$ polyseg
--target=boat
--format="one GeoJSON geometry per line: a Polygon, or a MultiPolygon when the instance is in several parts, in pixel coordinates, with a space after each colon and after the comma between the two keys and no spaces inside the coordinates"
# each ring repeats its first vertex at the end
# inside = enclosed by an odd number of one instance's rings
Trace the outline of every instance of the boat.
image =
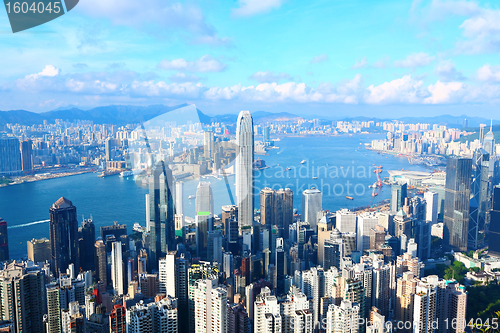
{"type": "Polygon", "coordinates": [[[374,192],[373,194],[372,192],[372,197],[374,197],[378,195],[378,193],[374,192]]]}
{"type": "Polygon", "coordinates": [[[307,161],[305,159],[301,161],[300,164],[305,164],[307,161]]]}
{"type": "Polygon", "coordinates": [[[354,200],[354,198],[350,196],[346,196],[346,198],[350,200],[354,200]]]}
{"type": "Polygon", "coordinates": [[[196,196],[194,195],[190,195],[189,194],[188,199],[195,199],[196,196]]]}
{"type": "Polygon", "coordinates": [[[312,179],[317,179],[319,177],[312,177],[312,179]]]}
{"type": "Polygon", "coordinates": [[[134,172],[129,170],[125,171],[124,171],[120,173],[120,177],[126,177],[133,176],[134,174],[134,172]]]}
{"type": "Polygon", "coordinates": [[[286,170],[287,171],[291,170],[291,168],[287,167],[286,170]]]}

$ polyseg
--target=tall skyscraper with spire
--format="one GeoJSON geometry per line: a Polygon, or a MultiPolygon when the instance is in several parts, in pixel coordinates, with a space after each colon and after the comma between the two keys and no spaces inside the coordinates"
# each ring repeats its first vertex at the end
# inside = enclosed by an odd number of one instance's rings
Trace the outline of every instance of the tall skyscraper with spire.
{"type": "Polygon", "coordinates": [[[150,239],[151,260],[149,261],[154,269],[158,269],[158,260],[169,251],[173,251],[175,246],[175,232],[174,209],[173,186],[173,179],[172,170],[162,160],[153,167],[149,183],[149,205],[148,205],[150,220],[150,239]]]}
{"type": "Polygon", "coordinates": [[[254,193],[253,165],[254,159],[254,143],[253,120],[249,111],[241,111],[237,119],[236,140],[238,150],[236,160],[236,193],[238,208],[238,221],[239,227],[248,227],[253,225],[254,193]]]}
{"type": "Polygon", "coordinates": [[[490,126],[490,131],[484,136],[483,145],[485,151],[491,156],[493,156],[494,155],[495,143],[494,135],[492,129],[492,120],[490,126]]]}

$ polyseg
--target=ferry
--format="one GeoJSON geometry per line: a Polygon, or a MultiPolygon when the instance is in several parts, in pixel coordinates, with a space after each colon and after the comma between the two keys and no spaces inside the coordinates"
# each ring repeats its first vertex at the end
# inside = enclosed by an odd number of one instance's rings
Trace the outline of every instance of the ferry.
{"type": "Polygon", "coordinates": [[[195,199],[196,196],[194,195],[190,195],[189,194],[188,199],[195,199]]]}
{"type": "Polygon", "coordinates": [[[127,170],[129,171],[124,171],[120,173],[120,177],[127,177],[132,176],[134,175],[133,171],[127,170]]]}
{"type": "Polygon", "coordinates": [[[319,177],[312,177],[312,179],[317,179],[319,177]]]}
{"type": "Polygon", "coordinates": [[[305,164],[307,161],[305,159],[301,161],[300,164],[305,164]]]}
{"type": "Polygon", "coordinates": [[[288,171],[292,169],[291,168],[288,167],[284,170],[288,171]]]}
{"type": "Polygon", "coordinates": [[[349,196],[346,196],[346,198],[350,200],[354,200],[354,198],[349,196]]]}

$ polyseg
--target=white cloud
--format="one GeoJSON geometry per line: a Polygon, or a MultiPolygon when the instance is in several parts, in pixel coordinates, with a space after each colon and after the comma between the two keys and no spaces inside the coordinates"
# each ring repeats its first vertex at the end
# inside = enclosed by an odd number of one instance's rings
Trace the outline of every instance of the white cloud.
{"type": "Polygon", "coordinates": [[[454,81],[461,81],[466,80],[466,78],[463,74],[462,72],[458,71],[455,67],[454,63],[450,60],[446,60],[439,63],[436,69],[436,74],[441,77],[442,81],[447,81],[445,82],[454,81]]]}
{"type": "MultiPolygon", "coordinates": [[[[257,85],[244,86],[240,83],[224,86],[208,86],[199,82],[198,76],[179,72],[170,76],[171,83],[143,74],[130,71],[96,72],[62,74],[60,68],[48,65],[41,72],[27,75],[3,86],[0,92],[23,96],[33,96],[32,100],[36,100],[35,107],[48,108],[55,104],[46,101],[55,100],[59,102],[85,104],[84,100],[92,101],[93,105],[99,101],[110,103],[158,102],[167,101],[181,103],[188,101],[201,101],[212,102],[235,101],[247,103],[280,103],[373,104],[435,104],[468,103],[483,104],[500,103],[500,66],[485,65],[477,71],[478,82],[485,82],[471,87],[461,82],[440,80],[430,84],[424,84],[424,78],[419,78],[409,75],[376,85],[372,84],[366,87],[362,74],[357,74],[352,78],[335,83],[325,82],[312,86],[303,82],[263,82],[257,85]]],[[[439,73],[453,73],[454,65],[450,62],[444,62],[438,66],[439,73]]],[[[288,75],[284,73],[261,72],[261,78],[284,78],[288,75]]]]}
{"type": "Polygon", "coordinates": [[[350,68],[352,69],[358,69],[363,68],[368,66],[368,63],[366,57],[361,58],[363,59],[357,60],[356,60],[355,64],[350,68]]]}
{"type": "Polygon", "coordinates": [[[431,56],[426,53],[422,52],[418,53],[414,53],[407,56],[406,59],[400,60],[396,60],[393,65],[397,67],[410,68],[414,69],[413,68],[425,66],[431,63],[435,58],[434,56],[431,56]]]}
{"type": "Polygon", "coordinates": [[[311,63],[319,63],[328,61],[329,59],[328,55],[324,54],[322,54],[314,57],[311,61],[311,63]]]}
{"type": "Polygon", "coordinates": [[[367,88],[368,92],[365,101],[371,104],[405,103],[418,103],[421,101],[421,97],[427,95],[423,87],[423,82],[420,80],[413,80],[410,75],[406,75],[401,78],[375,86],[372,84],[367,88]]]}
{"type": "Polygon", "coordinates": [[[500,82],[500,66],[492,66],[489,64],[487,64],[478,69],[477,74],[477,78],[482,81],[493,82],[500,82]]]}
{"type": "Polygon", "coordinates": [[[42,71],[38,73],[34,74],[27,75],[25,78],[26,79],[31,79],[35,80],[41,77],[53,77],[59,75],[61,71],[60,69],[52,65],[46,65],[42,71]]]}
{"type": "Polygon", "coordinates": [[[173,75],[169,76],[169,80],[170,80],[174,82],[196,82],[200,80],[200,77],[199,77],[195,75],[182,73],[183,72],[178,72],[173,75]]]}
{"type": "Polygon", "coordinates": [[[208,55],[204,55],[199,59],[192,61],[188,61],[182,58],[171,60],[171,61],[164,59],[159,63],[158,67],[167,70],[173,70],[195,72],[219,72],[225,69],[226,65],[208,55]]]}
{"type": "Polygon", "coordinates": [[[252,16],[257,14],[266,13],[274,9],[280,8],[284,1],[282,0],[238,0],[238,8],[233,9],[232,13],[236,16],[252,16]]]}
{"type": "Polygon", "coordinates": [[[278,82],[282,80],[292,80],[292,78],[289,74],[285,73],[278,73],[276,74],[272,71],[259,71],[250,76],[250,80],[251,79],[255,80],[261,83],[267,83],[278,82]]]}
{"type": "Polygon", "coordinates": [[[460,82],[445,82],[437,81],[436,84],[432,84],[427,87],[428,91],[432,95],[424,99],[424,103],[431,104],[443,104],[447,103],[456,102],[464,95],[464,84],[460,82]]]}
{"type": "Polygon", "coordinates": [[[150,34],[163,36],[175,33],[178,29],[189,32],[193,36],[192,41],[214,45],[227,44],[229,39],[223,37],[219,37],[217,31],[212,25],[208,23],[199,6],[192,4],[182,4],[178,2],[159,0],[138,1],[134,0],[87,0],[79,3],[78,10],[91,17],[95,17],[109,20],[114,24],[134,27],[150,34]]]}

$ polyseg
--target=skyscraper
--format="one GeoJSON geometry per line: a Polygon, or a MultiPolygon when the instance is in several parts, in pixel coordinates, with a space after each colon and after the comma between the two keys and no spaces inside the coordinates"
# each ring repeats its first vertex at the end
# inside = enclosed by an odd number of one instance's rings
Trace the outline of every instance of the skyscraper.
{"type": "Polygon", "coordinates": [[[491,122],[490,130],[484,137],[483,142],[483,146],[485,151],[491,156],[493,156],[495,153],[495,142],[494,135],[492,129],[492,124],[491,122]]]}
{"type": "Polygon", "coordinates": [[[238,209],[238,223],[240,228],[244,226],[250,228],[253,224],[254,196],[253,164],[254,160],[254,143],[253,120],[249,111],[241,111],[237,119],[236,140],[237,148],[236,165],[236,193],[238,209]]]}
{"type": "MultiPolygon", "coordinates": [[[[276,191],[266,187],[260,191],[260,219],[261,225],[265,226],[265,229],[270,230],[271,226],[275,225],[278,228],[280,237],[287,239],[289,235],[289,227],[293,222],[293,192],[288,188],[284,189],[280,189],[276,191]]],[[[265,242],[271,240],[264,240],[265,242]]]]}
{"type": "Polygon", "coordinates": [[[127,332],[126,321],[126,308],[124,307],[120,304],[116,304],[112,310],[111,311],[109,317],[109,323],[110,333],[123,333],[127,332]]]}
{"type": "Polygon", "coordinates": [[[112,148],[111,139],[109,138],[108,137],[105,141],[105,155],[106,161],[108,161],[112,160],[112,148]]]}
{"type": "Polygon", "coordinates": [[[208,232],[213,230],[213,225],[214,203],[212,190],[210,182],[200,182],[198,185],[196,195],[196,231],[197,253],[205,258],[207,255],[206,251],[208,244],[208,232]]]}
{"type": "Polygon", "coordinates": [[[16,265],[10,265],[0,272],[0,297],[1,319],[12,321],[15,325],[15,332],[44,332],[43,317],[46,312],[45,275],[44,271],[37,269],[32,269],[28,272],[25,272],[24,268],[16,265]]]}
{"type": "Polygon", "coordinates": [[[105,245],[102,239],[100,239],[95,242],[95,256],[94,265],[96,273],[96,278],[98,282],[102,282],[106,287],[108,283],[107,274],[106,250],[105,245]]]}
{"type": "Polygon", "coordinates": [[[469,215],[468,247],[474,249],[481,247],[484,243],[486,216],[488,208],[489,169],[489,161],[490,155],[483,149],[479,149],[475,151],[473,158],[471,193],[471,201],[469,215]]]}
{"type": "Polygon", "coordinates": [[[327,313],[326,330],[327,333],[356,333],[359,331],[358,324],[360,316],[360,308],[359,304],[352,302],[348,300],[342,300],[340,305],[330,304],[327,313]]]}
{"type": "Polygon", "coordinates": [[[0,217],[0,261],[4,261],[9,259],[9,248],[8,239],[7,222],[0,217]]]}
{"type": "Polygon", "coordinates": [[[178,215],[183,215],[184,213],[184,204],[183,195],[184,183],[179,181],[175,183],[175,213],[178,215]]]}
{"type": "Polygon", "coordinates": [[[79,239],[80,260],[81,266],[84,271],[90,270],[94,270],[94,262],[95,240],[95,226],[91,219],[84,219],[80,228],[79,229],[79,233],[80,241],[79,239]]]}
{"type": "Polygon", "coordinates": [[[165,258],[160,259],[159,264],[159,278],[158,291],[168,296],[177,297],[176,294],[176,257],[175,259],[176,252],[169,252],[165,258]]]}
{"type": "Polygon", "coordinates": [[[20,144],[18,139],[14,137],[0,136],[0,175],[13,175],[21,173],[22,171],[21,155],[19,147],[20,144]]]}
{"type": "Polygon", "coordinates": [[[489,254],[494,255],[500,258],[500,186],[495,186],[493,189],[493,194],[492,209],[490,213],[489,241],[489,254]]]}
{"type": "Polygon", "coordinates": [[[429,191],[424,194],[424,198],[426,202],[426,220],[431,222],[432,225],[437,223],[438,217],[438,208],[439,204],[438,199],[438,193],[436,192],[429,191]]]}
{"type": "Polygon", "coordinates": [[[278,229],[283,230],[282,235],[283,239],[288,239],[289,235],[289,228],[293,223],[293,191],[288,188],[280,189],[275,192],[275,219],[278,229]]]}
{"type": "Polygon", "coordinates": [[[174,209],[174,199],[172,194],[173,190],[173,177],[171,169],[161,160],[153,167],[149,185],[149,206],[148,206],[151,223],[150,235],[150,239],[151,260],[148,260],[154,269],[158,269],[158,262],[159,258],[165,255],[169,251],[175,250],[175,232],[174,209]]]}
{"type": "Polygon", "coordinates": [[[124,279],[123,268],[122,249],[122,245],[120,241],[112,242],[111,263],[111,276],[114,295],[124,295],[124,279]]]}
{"type": "Polygon", "coordinates": [[[208,130],[204,132],[204,155],[205,159],[210,160],[212,160],[214,156],[215,152],[214,139],[214,133],[212,130],[208,130]]]}
{"type": "Polygon", "coordinates": [[[454,157],[450,157],[447,161],[446,175],[445,198],[444,228],[443,233],[443,244],[445,247],[460,251],[466,251],[468,243],[469,218],[471,183],[472,165],[472,160],[468,158],[454,157]]]}
{"type": "Polygon", "coordinates": [[[407,184],[405,183],[403,184],[393,184],[391,187],[391,211],[397,212],[403,207],[405,200],[407,196],[407,184]]]}
{"type": "Polygon", "coordinates": [[[319,219],[319,213],[322,212],[322,192],[315,188],[310,188],[312,189],[307,189],[303,191],[302,200],[302,217],[303,221],[309,224],[314,231],[316,230],[317,223],[319,219]]]}
{"type": "Polygon", "coordinates": [[[275,198],[275,192],[271,188],[265,187],[260,192],[260,222],[262,225],[269,226],[274,224],[274,218],[275,204],[274,206],[275,198]]]}
{"type": "Polygon", "coordinates": [[[78,235],[78,223],[76,217],[76,207],[67,199],[62,197],[54,203],[50,209],[50,222],[49,226],[50,230],[51,252],[51,271],[54,276],[59,276],[60,272],[64,273],[72,262],[79,272],[80,265],[78,235]]]}
{"type": "Polygon", "coordinates": [[[354,234],[357,230],[356,222],[356,213],[351,211],[347,209],[343,209],[336,212],[336,228],[342,233],[353,232],[354,234]]]}
{"type": "Polygon", "coordinates": [[[22,170],[25,172],[31,171],[33,168],[33,158],[32,141],[30,140],[25,140],[20,143],[21,158],[22,164],[22,170]]]}

